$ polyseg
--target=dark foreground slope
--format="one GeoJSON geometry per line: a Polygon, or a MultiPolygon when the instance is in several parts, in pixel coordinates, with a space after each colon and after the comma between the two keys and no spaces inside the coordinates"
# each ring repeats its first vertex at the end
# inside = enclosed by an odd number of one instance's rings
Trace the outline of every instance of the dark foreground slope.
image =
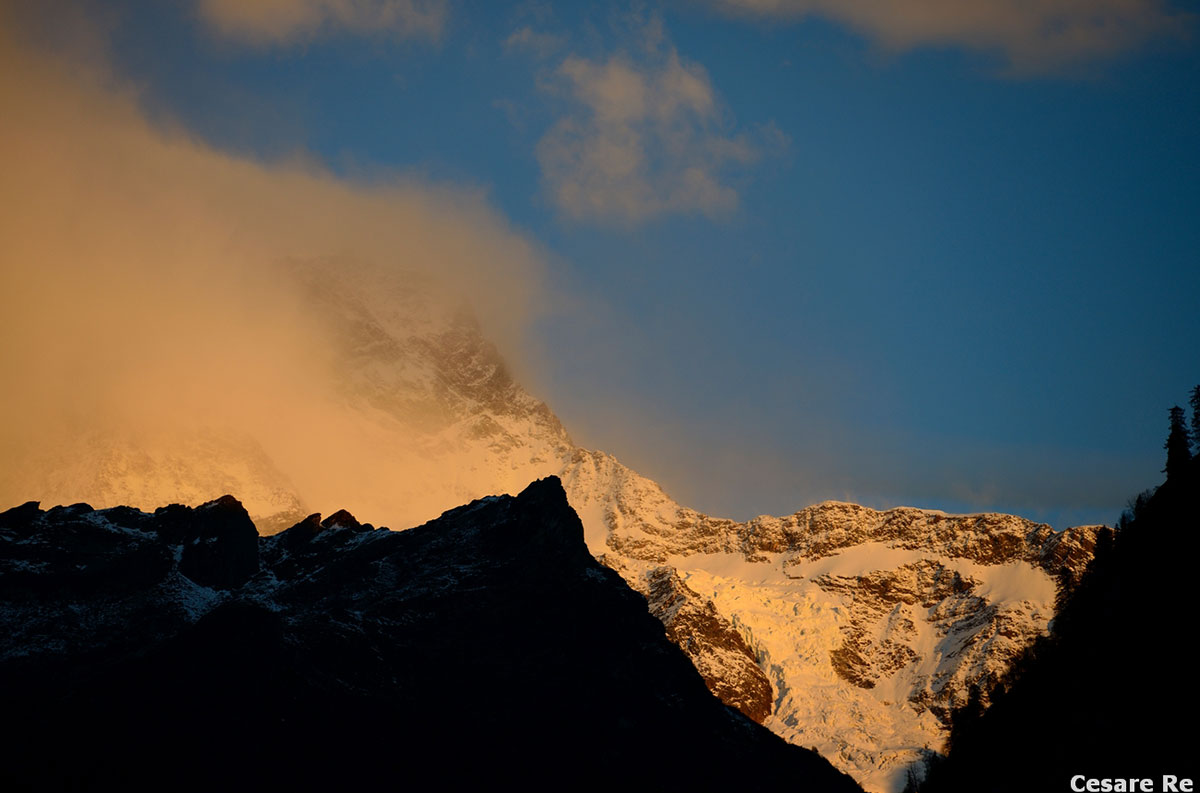
{"type": "MultiPolygon", "coordinates": [[[[991,707],[981,714],[969,708],[955,716],[948,758],[934,766],[921,793],[957,793],[961,791],[1069,791],[1075,775],[1098,779],[1151,779],[1150,790],[1165,791],[1164,775],[1193,779],[1200,790],[1200,760],[1195,722],[1200,708],[1194,645],[1200,562],[1200,464],[1200,458],[1149,497],[1139,497],[1131,519],[1097,546],[1096,556],[1080,584],[1062,606],[1050,636],[1039,641],[993,694],[991,707]]],[[[1136,789],[1113,781],[1109,790],[1136,789]]],[[[1088,783],[1077,779],[1077,790],[1088,783]]]]}
{"type": "Polygon", "coordinates": [[[320,522],[316,516],[275,537],[259,539],[240,504],[228,497],[195,509],[168,507],[149,514],[123,508],[94,511],[84,505],[41,512],[34,504],[0,514],[0,709],[4,714],[0,758],[0,789],[395,789],[505,782],[540,788],[679,788],[786,784],[791,791],[853,791],[859,788],[812,752],[791,746],[717,701],[638,595],[588,555],[580,523],[555,478],[534,483],[519,496],[479,500],[416,529],[397,533],[361,526],[345,512],[320,522]]]}

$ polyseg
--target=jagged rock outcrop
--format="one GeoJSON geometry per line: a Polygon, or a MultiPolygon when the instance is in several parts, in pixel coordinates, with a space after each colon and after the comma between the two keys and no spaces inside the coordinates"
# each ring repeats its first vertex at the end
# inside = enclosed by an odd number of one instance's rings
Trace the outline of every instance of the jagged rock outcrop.
{"type": "Polygon", "coordinates": [[[199,585],[220,589],[234,589],[245,583],[258,571],[258,533],[248,514],[239,501],[228,495],[199,506],[192,512],[192,519],[184,530],[179,568],[181,573],[199,585]]]}
{"type": "Polygon", "coordinates": [[[345,528],[354,531],[372,531],[374,527],[369,524],[364,525],[359,523],[351,513],[346,510],[339,510],[319,522],[321,527],[326,529],[333,528],[345,528]]]}
{"type": "Polygon", "coordinates": [[[695,669],[648,612],[645,600],[592,558],[559,481],[553,478],[533,483],[518,496],[480,499],[408,532],[369,530],[344,512],[320,522],[313,517],[276,536],[260,538],[253,574],[238,586],[243,555],[189,569],[212,583],[206,587],[183,572],[182,558],[193,539],[240,537],[244,510],[230,497],[197,508],[169,507],[152,513],[78,505],[44,512],[28,504],[0,515],[0,708],[5,714],[0,785],[3,789],[101,787],[135,790],[365,789],[400,784],[422,787],[499,784],[538,789],[627,785],[670,788],[784,784],[814,791],[854,791],[860,788],[814,753],[787,744],[711,696],[695,669]]]}
{"type": "Polygon", "coordinates": [[[595,504],[593,515],[604,524],[606,549],[624,558],[664,564],[670,556],[725,553],[743,555],[750,561],[764,561],[768,554],[782,555],[785,566],[833,555],[843,549],[877,541],[895,548],[936,551],[940,556],[970,560],[984,565],[1026,561],[1056,576],[1065,571],[1075,581],[1089,562],[1095,546],[1095,527],[1083,527],[1066,533],[1016,516],[996,514],[950,515],[936,511],[902,507],[881,511],[843,502],[823,502],[784,517],[760,516],[744,522],[713,518],[675,503],[656,483],[629,470],[607,454],[576,449],[564,475],[569,492],[576,493],[582,509],[595,504]]]}
{"type": "MultiPolygon", "coordinates": [[[[905,606],[920,606],[928,611],[954,598],[970,598],[969,619],[978,619],[986,614],[987,602],[970,594],[980,583],[936,562],[923,560],[892,570],[876,571],[860,576],[841,576],[826,574],[814,578],[814,583],[826,591],[842,595],[848,603],[851,618],[842,629],[843,643],[830,654],[834,670],[840,677],[855,686],[866,689],[874,688],[878,681],[894,674],[921,657],[911,646],[919,636],[910,611],[905,606]],[[882,631],[872,631],[871,627],[881,623],[882,631]]],[[[960,627],[953,623],[940,627],[944,634],[960,627]]],[[[931,703],[909,697],[926,708],[931,703]]]]}

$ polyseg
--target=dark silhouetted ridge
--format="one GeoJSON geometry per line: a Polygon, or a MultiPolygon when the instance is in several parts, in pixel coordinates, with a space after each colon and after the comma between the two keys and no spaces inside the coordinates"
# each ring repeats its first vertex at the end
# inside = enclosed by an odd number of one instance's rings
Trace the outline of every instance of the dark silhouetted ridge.
{"type": "Polygon", "coordinates": [[[506,785],[538,789],[758,788],[772,784],[803,791],[856,791],[859,787],[814,753],[788,744],[714,698],[639,595],[591,557],[557,477],[534,482],[521,495],[480,499],[407,532],[376,531],[344,512],[311,517],[278,535],[245,546],[246,513],[232,497],[193,509],[173,505],[150,514],[127,509],[42,511],[33,503],[0,515],[0,709],[5,714],[0,789],[235,790],[353,790],[506,785]]]}

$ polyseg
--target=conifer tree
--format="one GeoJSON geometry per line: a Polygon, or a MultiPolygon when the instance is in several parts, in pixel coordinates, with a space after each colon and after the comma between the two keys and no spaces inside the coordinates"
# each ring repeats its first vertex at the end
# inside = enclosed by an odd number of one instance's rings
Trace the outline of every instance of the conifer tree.
{"type": "Polygon", "coordinates": [[[1183,409],[1177,405],[1171,408],[1169,412],[1170,428],[1169,434],[1164,447],[1167,452],[1166,466],[1163,470],[1168,481],[1181,478],[1184,474],[1191,457],[1188,439],[1188,433],[1185,423],[1183,409]]]}
{"type": "Polygon", "coordinates": [[[1191,419],[1191,438],[1194,456],[1200,457],[1200,385],[1196,385],[1193,390],[1190,399],[1190,404],[1192,412],[1191,419]]]}

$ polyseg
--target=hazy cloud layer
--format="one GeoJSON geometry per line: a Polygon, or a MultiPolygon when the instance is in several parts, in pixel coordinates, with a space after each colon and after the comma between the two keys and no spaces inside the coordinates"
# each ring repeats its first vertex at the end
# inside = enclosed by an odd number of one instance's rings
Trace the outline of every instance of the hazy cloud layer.
{"type": "Polygon", "coordinates": [[[320,35],[342,31],[357,35],[383,35],[437,38],[443,29],[447,14],[447,0],[198,0],[200,15],[208,24],[223,35],[255,44],[288,44],[310,40],[320,35]]]}
{"type": "MultiPolygon", "coordinates": [[[[258,163],[215,150],[178,129],[163,129],[145,120],[136,100],[100,67],[82,64],[74,46],[51,57],[15,39],[11,26],[0,23],[0,146],[5,178],[0,183],[0,310],[5,330],[0,335],[0,502],[56,497],[14,486],[27,471],[26,453],[57,453],[66,467],[88,450],[86,435],[151,440],[209,426],[252,435],[314,507],[327,511],[389,496],[411,481],[462,482],[464,470],[397,453],[338,416],[337,371],[325,325],[280,264],[291,259],[332,261],[336,278],[370,297],[372,285],[400,277],[435,278],[474,309],[489,336],[510,349],[540,299],[541,259],[535,248],[473,193],[408,181],[367,184],[345,182],[306,162],[258,163]]],[[[447,497],[422,508],[436,512],[458,502],[447,497]]]]}
{"type": "Polygon", "coordinates": [[[1161,0],[928,0],[912,0],[902,3],[889,0],[713,0],[715,6],[767,19],[795,20],[814,15],[847,25],[892,49],[903,50],[929,45],[959,47],[974,50],[998,52],[1017,70],[1051,69],[1108,56],[1136,47],[1157,36],[1179,34],[1190,19],[1161,0]]]}
{"type": "Polygon", "coordinates": [[[728,172],[756,161],[761,147],[745,133],[735,134],[704,67],[681,57],[662,32],[661,25],[652,22],[636,31],[637,45],[599,60],[571,56],[562,61],[546,88],[567,98],[571,109],[553,125],[536,147],[546,189],[555,205],[570,218],[634,224],[668,213],[701,213],[711,217],[727,213],[738,207],[738,194],[727,178],[728,172]]]}

